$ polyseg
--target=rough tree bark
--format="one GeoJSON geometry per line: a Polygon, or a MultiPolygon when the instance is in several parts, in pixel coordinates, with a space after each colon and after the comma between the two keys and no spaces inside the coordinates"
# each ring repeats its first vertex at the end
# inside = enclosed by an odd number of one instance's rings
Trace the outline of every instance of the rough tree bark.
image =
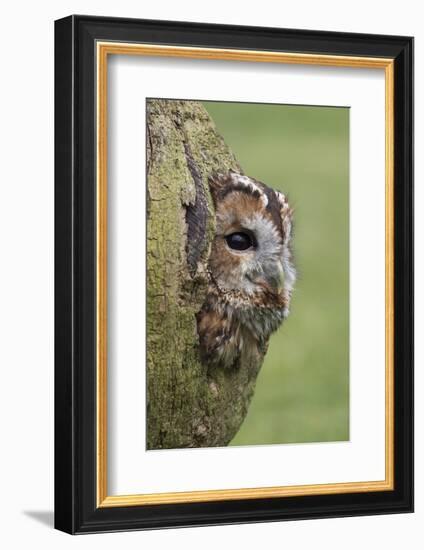
{"type": "Polygon", "coordinates": [[[210,245],[214,235],[214,212],[207,179],[215,172],[225,172],[231,169],[242,171],[233,154],[217,131],[213,122],[199,102],[149,99],[147,107],[147,166],[148,182],[147,205],[148,218],[147,223],[147,449],[154,449],[227,445],[237,432],[247,412],[263,357],[251,357],[250,364],[230,369],[209,368],[200,361],[198,343],[196,315],[203,303],[207,288],[206,270],[210,245]]]}

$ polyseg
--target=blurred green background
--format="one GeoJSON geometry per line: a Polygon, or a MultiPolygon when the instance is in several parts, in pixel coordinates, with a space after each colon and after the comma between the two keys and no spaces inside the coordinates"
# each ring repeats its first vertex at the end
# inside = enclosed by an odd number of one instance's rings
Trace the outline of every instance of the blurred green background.
{"type": "Polygon", "coordinates": [[[289,318],[272,337],[246,420],[230,445],[247,445],[349,440],[349,108],[343,108],[237,103],[203,102],[219,131],[235,154],[245,173],[288,195],[290,203],[295,209],[294,251],[298,277],[289,318]]]}

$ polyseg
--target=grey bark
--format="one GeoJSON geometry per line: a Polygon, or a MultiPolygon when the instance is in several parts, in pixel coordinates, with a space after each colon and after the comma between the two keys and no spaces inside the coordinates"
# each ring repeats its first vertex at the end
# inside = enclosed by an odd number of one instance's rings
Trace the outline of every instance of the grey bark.
{"type": "Polygon", "coordinates": [[[147,449],[155,449],[227,445],[237,432],[247,412],[263,357],[252,357],[250,364],[231,369],[210,368],[200,361],[196,316],[203,303],[207,288],[206,270],[211,241],[214,235],[214,212],[207,179],[215,172],[225,172],[231,169],[241,171],[236,159],[220,135],[204,107],[199,102],[166,100],[149,100],[147,107],[147,210],[148,214],[147,227],[147,449]]]}

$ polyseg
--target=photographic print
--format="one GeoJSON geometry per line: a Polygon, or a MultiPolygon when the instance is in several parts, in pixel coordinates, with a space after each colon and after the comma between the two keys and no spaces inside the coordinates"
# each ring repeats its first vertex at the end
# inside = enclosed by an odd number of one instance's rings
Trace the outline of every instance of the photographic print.
{"type": "Polygon", "coordinates": [[[307,105],[292,105],[148,98],[146,102],[147,144],[147,449],[165,449],[323,442],[349,440],[349,108],[307,105]]]}
{"type": "Polygon", "coordinates": [[[413,38],[403,37],[110,18],[73,15],[55,22],[55,527],[63,531],[79,533],[408,512],[413,509],[412,337],[413,333],[412,148],[413,38]]]}

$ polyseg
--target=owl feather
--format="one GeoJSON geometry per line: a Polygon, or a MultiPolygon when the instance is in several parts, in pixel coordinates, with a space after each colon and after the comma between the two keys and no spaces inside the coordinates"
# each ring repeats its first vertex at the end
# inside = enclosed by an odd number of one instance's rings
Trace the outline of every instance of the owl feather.
{"type": "Polygon", "coordinates": [[[296,278],[291,245],[293,221],[293,212],[285,195],[259,181],[231,170],[228,174],[216,174],[210,179],[209,184],[215,209],[216,230],[208,263],[208,287],[206,299],[197,317],[199,339],[202,358],[206,364],[228,368],[241,368],[247,353],[263,354],[267,348],[270,336],[289,315],[290,301],[296,278]]]}

